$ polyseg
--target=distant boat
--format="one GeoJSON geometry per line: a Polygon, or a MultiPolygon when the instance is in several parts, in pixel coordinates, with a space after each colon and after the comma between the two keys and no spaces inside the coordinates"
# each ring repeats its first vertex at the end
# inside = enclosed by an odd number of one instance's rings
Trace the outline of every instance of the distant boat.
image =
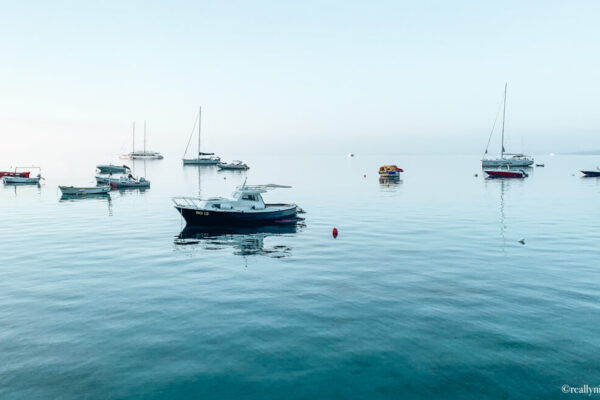
{"type": "Polygon", "coordinates": [[[354,154],[353,153],[349,153],[348,156],[350,158],[354,157],[354,154]]]}
{"type": "Polygon", "coordinates": [[[133,139],[132,152],[128,154],[122,155],[121,154],[120,158],[125,159],[162,159],[164,158],[160,153],[152,151],[146,150],[146,121],[144,121],[144,143],[142,151],[135,151],[135,121],[133,124],[133,139]]]}
{"type": "Polygon", "coordinates": [[[4,184],[39,184],[41,179],[45,179],[39,174],[35,177],[31,177],[11,176],[5,176],[2,178],[4,184]]]}
{"type": "Polygon", "coordinates": [[[185,152],[182,160],[184,165],[216,165],[222,162],[221,161],[220,157],[216,156],[212,153],[201,152],[201,108],[200,106],[198,116],[198,148],[197,157],[189,158],[185,158],[192,138],[194,133],[194,129],[193,129],[187,144],[185,152]]]}
{"type": "Polygon", "coordinates": [[[502,170],[498,169],[496,170],[485,170],[483,171],[487,174],[489,178],[514,178],[518,179],[528,177],[528,175],[525,171],[521,170],[516,170],[512,171],[508,169],[502,170]]]}
{"type": "Polygon", "coordinates": [[[0,178],[5,177],[3,176],[16,177],[24,177],[28,178],[30,176],[30,172],[28,171],[24,171],[22,172],[16,171],[20,168],[18,167],[14,169],[16,170],[14,171],[0,171],[0,178]]]}
{"type": "Polygon", "coordinates": [[[400,177],[400,173],[405,171],[402,170],[404,169],[399,168],[395,165],[385,165],[380,167],[378,172],[380,177],[383,178],[394,178],[399,179],[400,177]]]}
{"type": "Polygon", "coordinates": [[[546,166],[542,163],[536,163],[535,166],[538,167],[544,167],[546,166]]]}
{"type": "Polygon", "coordinates": [[[598,170],[584,170],[580,171],[584,174],[585,177],[600,177],[600,169],[596,169],[598,170]]]}
{"type": "Polygon", "coordinates": [[[219,169],[224,170],[248,170],[250,167],[246,164],[241,161],[237,160],[236,160],[231,163],[221,163],[217,165],[219,169]]]}
{"type": "Polygon", "coordinates": [[[123,173],[127,173],[130,169],[128,166],[124,165],[120,166],[111,164],[107,165],[99,165],[96,167],[99,171],[99,172],[104,174],[123,173]]]}
{"type": "MultiPolygon", "coordinates": [[[[506,106],[507,84],[505,84],[504,98],[503,103],[502,138],[500,158],[492,159],[486,159],[485,156],[488,152],[488,148],[487,146],[482,161],[482,168],[491,167],[530,167],[534,162],[533,158],[524,154],[518,153],[509,153],[505,152],[504,141],[506,106]]],[[[496,122],[495,120],[488,142],[488,147],[490,142],[496,122]]]]}
{"type": "Polygon", "coordinates": [[[132,188],[140,188],[145,189],[150,187],[150,181],[149,181],[142,177],[137,180],[133,175],[129,174],[129,175],[116,178],[110,177],[100,176],[96,176],[97,183],[105,185],[109,185],[113,188],[117,189],[132,188]]]}
{"type": "Polygon", "coordinates": [[[101,194],[105,194],[111,191],[111,187],[107,185],[103,186],[85,187],[63,186],[58,186],[63,195],[82,195],[101,194]]]}

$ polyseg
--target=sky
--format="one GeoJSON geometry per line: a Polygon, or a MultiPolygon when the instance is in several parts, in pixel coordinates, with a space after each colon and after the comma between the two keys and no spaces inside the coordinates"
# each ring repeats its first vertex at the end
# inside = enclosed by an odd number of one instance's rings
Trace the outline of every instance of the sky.
{"type": "MultiPolygon", "coordinates": [[[[131,122],[138,124],[138,143],[142,143],[141,126],[148,120],[148,148],[179,158],[184,150],[200,105],[203,110],[202,130],[204,150],[242,155],[248,153],[441,153],[474,154],[483,152],[503,94],[504,84],[508,82],[506,129],[508,150],[541,154],[600,149],[600,1],[328,1],[53,1],[5,1],[0,4],[0,141],[0,167],[40,153],[100,152],[114,155],[131,150],[131,122]]],[[[490,150],[499,149],[499,135],[495,135],[490,150]]]]}

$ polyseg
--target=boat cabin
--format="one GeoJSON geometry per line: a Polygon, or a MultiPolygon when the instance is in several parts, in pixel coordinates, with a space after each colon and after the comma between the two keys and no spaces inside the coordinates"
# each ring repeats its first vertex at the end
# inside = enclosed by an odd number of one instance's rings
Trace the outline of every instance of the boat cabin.
{"type": "Polygon", "coordinates": [[[245,209],[250,210],[264,210],[266,206],[262,197],[261,193],[265,193],[267,189],[256,187],[255,188],[249,187],[244,187],[236,190],[231,199],[219,198],[211,198],[206,200],[205,209],[237,210],[241,210],[245,209]]]}

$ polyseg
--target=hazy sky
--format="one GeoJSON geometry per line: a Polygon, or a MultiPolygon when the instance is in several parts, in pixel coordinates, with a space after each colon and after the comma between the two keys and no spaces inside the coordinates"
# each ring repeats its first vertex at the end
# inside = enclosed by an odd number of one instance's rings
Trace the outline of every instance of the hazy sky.
{"type": "Polygon", "coordinates": [[[139,128],[146,118],[150,126],[149,147],[177,157],[183,152],[199,105],[203,106],[204,149],[219,152],[317,152],[321,153],[404,152],[482,153],[502,95],[504,81],[509,83],[507,124],[508,150],[537,153],[583,150],[600,146],[600,1],[278,1],[3,1],[0,10],[0,153],[4,158],[34,152],[101,151],[113,154],[129,150],[131,122],[136,119],[139,128]]]}

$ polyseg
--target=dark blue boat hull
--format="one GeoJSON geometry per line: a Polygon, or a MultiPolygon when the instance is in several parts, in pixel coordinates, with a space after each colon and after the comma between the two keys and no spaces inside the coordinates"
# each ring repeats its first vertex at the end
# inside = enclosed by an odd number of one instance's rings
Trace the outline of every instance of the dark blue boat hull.
{"type": "Polygon", "coordinates": [[[586,176],[584,177],[600,177],[600,171],[586,171],[582,170],[581,172],[586,176]]]}
{"type": "Polygon", "coordinates": [[[188,226],[256,226],[274,224],[297,223],[297,206],[292,206],[287,209],[274,211],[258,212],[245,212],[209,211],[200,210],[176,206],[175,208],[179,211],[185,220],[188,226]]]}

